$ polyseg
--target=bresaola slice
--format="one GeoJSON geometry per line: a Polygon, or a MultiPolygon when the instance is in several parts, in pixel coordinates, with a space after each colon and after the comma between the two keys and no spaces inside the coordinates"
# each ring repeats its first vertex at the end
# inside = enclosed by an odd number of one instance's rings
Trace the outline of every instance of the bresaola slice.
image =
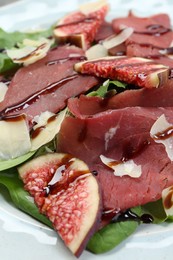
{"type": "MultiPolygon", "coordinates": [[[[70,111],[75,117],[66,117],[61,126],[58,138],[57,147],[58,151],[71,153],[83,160],[88,164],[91,170],[95,170],[98,174],[96,176],[101,186],[103,194],[103,205],[104,209],[114,209],[117,211],[122,211],[132,207],[161,199],[161,194],[163,189],[173,184],[173,162],[169,159],[164,146],[160,143],[156,143],[150,135],[150,130],[157,119],[164,114],[170,124],[173,124],[173,108],[154,108],[130,107],[119,109],[106,108],[108,102],[103,102],[101,107],[92,102],[90,97],[87,105],[87,99],[84,106],[81,100],[82,105],[76,100],[69,103],[70,111]],[[113,175],[116,170],[116,166],[113,171],[103,163],[100,158],[101,155],[112,160],[112,165],[124,164],[122,162],[129,162],[128,168],[135,165],[141,167],[141,175],[137,178],[133,178],[127,175],[120,177],[113,175]],[[93,104],[93,109],[90,108],[93,104]],[[73,139],[71,134],[73,132],[73,139]],[[131,160],[132,165],[129,164],[131,160]]],[[[94,96],[94,100],[99,103],[98,99],[94,96]]]]}
{"type": "Polygon", "coordinates": [[[87,3],[80,7],[80,10],[72,13],[66,16],[62,19],[59,21],[54,30],[54,35],[58,42],[64,43],[65,42],[69,42],[76,45],[81,48],[85,50],[90,47],[90,46],[93,41],[98,30],[103,22],[108,10],[108,5],[107,1],[103,0],[101,0],[94,3],[87,3]]]}
{"type": "Polygon", "coordinates": [[[91,77],[79,75],[74,71],[73,67],[76,62],[84,58],[85,60],[84,53],[81,49],[74,46],[65,46],[67,45],[50,50],[45,58],[30,65],[22,68],[17,71],[10,84],[4,99],[0,104],[0,113],[1,117],[8,115],[25,113],[30,124],[34,117],[41,114],[41,112],[49,111],[53,113],[56,113],[65,107],[68,97],[75,96],[88,90],[98,83],[98,79],[91,77]]]}
{"type": "Polygon", "coordinates": [[[114,28],[115,33],[119,33],[123,29],[129,27],[133,28],[134,32],[127,40],[125,44],[126,46],[126,55],[130,57],[143,57],[147,58],[152,59],[157,63],[172,67],[173,66],[173,62],[171,57],[172,51],[170,52],[172,46],[173,36],[173,32],[172,30],[169,16],[166,14],[159,14],[148,17],[139,17],[135,15],[130,11],[127,17],[117,18],[113,19],[112,24],[113,30],[114,28]]]}
{"type": "Polygon", "coordinates": [[[45,214],[50,220],[67,247],[78,257],[84,249],[89,239],[98,227],[101,215],[101,205],[100,190],[96,179],[92,174],[85,163],[68,154],[62,154],[55,153],[51,154],[47,154],[36,158],[26,163],[18,168],[19,174],[25,185],[25,189],[33,196],[38,207],[41,213],[45,214]]]}
{"type": "Polygon", "coordinates": [[[113,56],[111,57],[106,57],[94,60],[87,61],[81,62],[75,64],[75,70],[83,74],[106,78],[119,80],[127,83],[135,85],[139,87],[151,88],[156,87],[160,87],[168,81],[169,71],[169,67],[156,63],[151,60],[142,58],[132,57],[130,58],[125,56],[121,57],[113,56]]]}

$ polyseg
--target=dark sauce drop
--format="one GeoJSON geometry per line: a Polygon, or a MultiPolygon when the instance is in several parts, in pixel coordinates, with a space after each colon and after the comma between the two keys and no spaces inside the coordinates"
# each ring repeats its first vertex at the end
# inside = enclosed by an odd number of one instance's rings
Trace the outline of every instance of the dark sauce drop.
{"type": "Polygon", "coordinates": [[[122,221],[126,221],[130,220],[140,222],[147,224],[154,222],[153,221],[153,217],[149,214],[144,214],[140,216],[139,216],[130,210],[128,210],[124,212],[120,214],[119,214],[112,219],[111,222],[113,223],[122,221]]]}
{"type": "Polygon", "coordinates": [[[98,171],[94,170],[91,172],[94,176],[97,176],[98,175],[98,171]]]}

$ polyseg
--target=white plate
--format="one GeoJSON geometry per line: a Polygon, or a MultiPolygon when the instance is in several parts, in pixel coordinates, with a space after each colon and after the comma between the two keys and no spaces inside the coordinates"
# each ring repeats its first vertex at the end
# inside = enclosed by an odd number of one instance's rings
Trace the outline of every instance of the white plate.
{"type": "MultiPolygon", "coordinates": [[[[16,209],[11,202],[7,192],[1,185],[0,188],[1,189],[0,196],[0,259],[5,260],[9,260],[13,259],[20,260],[45,260],[49,259],[54,260],[60,259],[65,260],[71,260],[76,259],[68,251],[63,244],[61,240],[57,237],[56,233],[32,218],[16,209]]],[[[122,260],[126,259],[131,260],[155,259],[160,260],[172,260],[173,234],[173,224],[165,224],[163,225],[142,225],[138,228],[137,232],[119,246],[110,252],[102,255],[94,255],[85,251],[80,258],[82,260],[122,260]]],[[[65,13],[76,9],[79,3],[86,1],[68,0],[24,0],[13,4],[0,8],[0,27],[10,31],[17,30],[25,30],[31,28],[42,28],[53,23],[65,13]]],[[[173,18],[173,0],[164,1],[160,0],[145,0],[145,4],[138,0],[110,0],[111,8],[110,17],[113,17],[127,14],[128,10],[132,10],[137,14],[145,16],[156,13],[167,12],[173,18]]]]}

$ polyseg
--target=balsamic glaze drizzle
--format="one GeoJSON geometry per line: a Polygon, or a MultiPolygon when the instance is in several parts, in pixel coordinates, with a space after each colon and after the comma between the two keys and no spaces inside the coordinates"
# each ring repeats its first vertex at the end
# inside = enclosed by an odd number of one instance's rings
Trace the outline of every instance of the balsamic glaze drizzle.
{"type": "Polygon", "coordinates": [[[133,212],[129,209],[123,212],[119,212],[118,210],[114,209],[105,209],[102,214],[102,220],[106,220],[111,222],[109,223],[114,223],[123,221],[127,221],[131,220],[132,221],[136,221],[140,223],[141,222],[147,224],[152,223],[154,219],[153,218],[150,214],[143,214],[140,216],[133,212]]]}
{"type": "Polygon", "coordinates": [[[0,118],[2,119],[7,115],[10,113],[17,112],[18,112],[23,109],[24,109],[34,103],[38,101],[42,95],[45,95],[53,92],[54,91],[55,91],[60,87],[70,81],[78,77],[78,73],[74,74],[62,79],[47,86],[43,89],[34,93],[34,94],[29,97],[20,103],[16,103],[18,104],[5,108],[7,109],[2,110],[0,114],[0,118]]]}

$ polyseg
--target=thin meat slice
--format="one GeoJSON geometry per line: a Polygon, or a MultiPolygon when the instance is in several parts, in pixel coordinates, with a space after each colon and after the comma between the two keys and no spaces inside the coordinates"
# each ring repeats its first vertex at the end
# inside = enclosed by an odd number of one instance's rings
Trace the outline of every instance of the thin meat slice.
{"type": "Polygon", "coordinates": [[[4,101],[0,103],[1,116],[19,113],[25,113],[30,122],[33,118],[33,117],[45,111],[57,112],[65,106],[68,98],[84,92],[91,88],[98,83],[98,79],[91,77],[78,75],[73,69],[74,64],[78,61],[85,58],[82,50],[76,47],[63,46],[56,48],[49,52],[45,58],[37,62],[26,67],[21,68],[15,75],[10,84],[6,95],[4,101]]]}
{"type": "Polygon", "coordinates": [[[78,98],[70,98],[68,101],[68,106],[72,114],[80,118],[83,118],[87,116],[92,116],[95,114],[103,112],[109,109],[117,109],[129,107],[173,107],[173,98],[172,100],[173,92],[173,82],[171,79],[163,88],[159,88],[145,89],[147,88],[128,90],[124,91],[109,98],[94,97],[82,95],[78,98]]]}
{"type": "Polygon", "coordinates": [[[93,39],[97,42],[99,42],[115,34],[115,33],[112,27],[112,24],[106,21],[104,21],[100,27],[97,33],[96,32],[95,39],[93,39]]]}
{"type": "Polygon", "coordinates": [[[151,201],[157,200],[161,197],[161,193],[164,188],[173,184],[173,164],[168,157],[163,145],[156,143],[150,136],[150,130],[157,118],[164,114],[169,122],[173,124],[173,119],[172,108],[149,108],[134,107],[115,110],[109,109],[103,112],[89,115],[80,115],[80,111],[78,111],[78,104],[76,104],[76,111],[74,108],[75,104],[73,104],[73,113],[75,117],[67,117],[64,121],[61,128],[58,140],[58,151],[67,152],[76,156],[83,160],[89,165],[90,169],[98,173],[97,178],[101,186],[103,193],[103,204],[105,208],[120,210],[124,210],[134,206],[141,205],[151,201]],[[141,167],[141,176],[136,179],[126,175],[121,177],[115,176],[112,170],[102,163],[100,156],[102,155],[119,163],[124,157],[128,162],[131,158],[135,164],[141,167]]]}
{"type": "Polygon", "coordinates": [[[130,12],[128,16],[123,18],[118,18],[113,20],[112,25],[115,32],[117,33],[123,29],[121,28],[127,27],[131,27],[134,29],[134,33],[127,39],[125,44],[126,46],[126,55],[130,57],[142,57],[152,59],[157,63],[160,63],[172,67],[172,62],[171,57],[169,57],[170,52],[170,48],[172,43],[173,37],[173,32],[171,28],[169,16],[166,14],[162,14],[156,15],[149,17],[140,17],[136,16],[130,12]]]}
{"type": "Polygon", "coordinates": [[[173,81],[169,80],[168,84],[167,84],[162,88],[143,89],[133,90],[128,90],[118,94],[108,100],[108,103],[109,107],[116,109],[120,108],[129,107],[141,106],[142,107],[173,107],[173,98],[172,100],[173,92],[173,81]]]}

